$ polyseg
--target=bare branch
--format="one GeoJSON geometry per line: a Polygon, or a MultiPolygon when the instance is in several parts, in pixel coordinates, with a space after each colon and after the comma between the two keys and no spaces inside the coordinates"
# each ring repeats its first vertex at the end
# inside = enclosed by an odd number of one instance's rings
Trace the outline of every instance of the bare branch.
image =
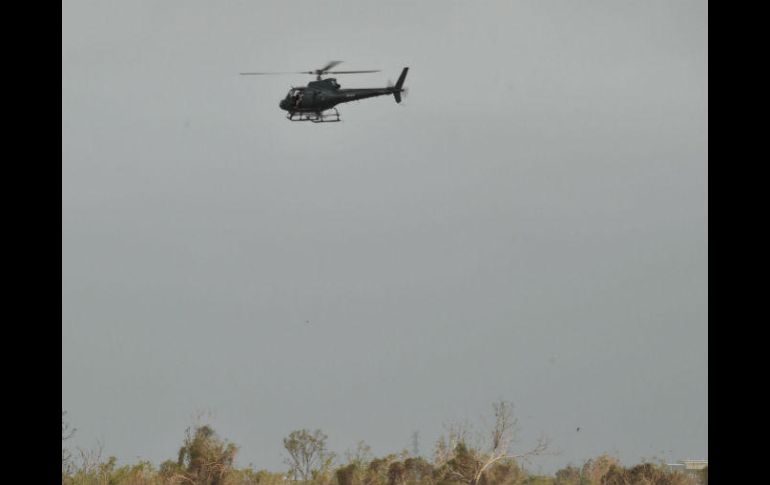
{"type": "Polygon", "coordinates": [[[512,413],[513,405],[506,401],[500,401],[493,404],[494,423],[488,430],[488,434],[480,435],[482,439],[474,446],[468,443],[466,434],[467,426],[457,425],[449,427],[449,439],[442,437],[437,444],[436,451],[436,464],[447,468],[447,478],[465,483],[469,485],[475,485],[481,482],[484,474],[496,464],[508,459],[524,459],[543,454],[548,448],[548,441],[541,438],[533,448],[523,453],[515,453],[511,450],[518,424],[512,413]],[[483,437],[488,437],[486,443],[483,437]]]}

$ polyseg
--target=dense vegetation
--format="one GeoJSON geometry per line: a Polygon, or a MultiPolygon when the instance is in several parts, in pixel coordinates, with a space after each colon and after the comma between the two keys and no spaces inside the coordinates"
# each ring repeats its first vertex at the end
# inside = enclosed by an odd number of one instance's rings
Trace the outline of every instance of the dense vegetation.
{"type": "Polygon", "coordinates": [[[145,461],[118,467],[116,457],[103,458],[99,447],[95,450],[71,450],[66,446],[75,431],[62,419],[62,485],[427,485],[707,485],[707,469],[699,476],[669,471],[660,464],[644,463],[624,468],[614,457],[605,455],[589,460],[580,467],[570,465],[557,471],[553,477],[530,474],[521,464],[526,458],[547,452],[548,444],[542,440],[527,452],[513,453],[511,446],[516,424],[509,403],[501,402],[494,405],[495,423],[486,433],[472,437],[468,426],[453,426],[437,441],[433,458],[428,459],[408,451],[374,458],[364,442],[359,443],[356,449],[339,458],[326,447],[327,436],[320,431],[296,430],[283,440],[287,469],[280,472],[235,467],[235,459],[238,449],[236,445],[220,438],[209,425],[201,425],[188,429],[175,460],[168,460],[157,466],[145,461]]]}

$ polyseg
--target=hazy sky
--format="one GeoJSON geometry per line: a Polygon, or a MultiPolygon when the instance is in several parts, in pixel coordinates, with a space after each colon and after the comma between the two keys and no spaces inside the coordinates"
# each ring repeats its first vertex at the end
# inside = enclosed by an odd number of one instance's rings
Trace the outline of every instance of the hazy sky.
{"type": "Polygon", "coordinates": [[[124,461],[173,459],[195,414],[207,411],[217,432],[241,446],[238,464],[283,470],[281,438],[296,428],[322,428],[340,454],[364,439],[378,455],[409,447],[412,431],[420,431],[422,452],[430,455],[444,423],[487,416],[496,398],[514,401],[523,449],[544,433],[562,454],[533,462],[547,471],[609,451],[628,463],[655,456],[671,460],[707,457],[707,1],[308,1],[65,1],[62,6],[62,407],[78,431],[74,444],[89,447],[102,438],[106,451],[124,461]],[[406,65],[409,95],[401,106],[388,96],[340,106],[343,123],[290,123],[277,105],[291,85],[304,85],[311,76],[241,77],[238,72],[310,70],[337,58],[341,69],[383,69],[381,73],[337,77],[343,87],[378,87],[395,80],[406,65]]]}

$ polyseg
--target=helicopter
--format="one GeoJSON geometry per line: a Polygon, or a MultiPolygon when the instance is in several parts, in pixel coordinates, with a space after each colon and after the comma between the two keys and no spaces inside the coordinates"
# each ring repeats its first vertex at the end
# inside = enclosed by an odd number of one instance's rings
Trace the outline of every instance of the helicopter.
{"type": "Polygon", "coordinates": [[[393,95],[397,103],[401,102],[401,94],[405,92],[403,86],[409,67],[404,67],[395,85],[381,88],[364,88],[342,89],[335,78],[321,78],[328,74],[345,74],[381,72],[377,70],[335,71],[330,70],[343,61],[331,61],[321,68],[309,71],[287,72],[245,72],[240,75],[271,75],[294,74],[310,74],[316,76],[316,80],[308,83],[306,87],[292,87],[284,98],[279,103],[279,107],[287,112],[286,118],[291,121],[334,122],[341,121],[336,105],[343,103],[384,95],[393,95]]]}

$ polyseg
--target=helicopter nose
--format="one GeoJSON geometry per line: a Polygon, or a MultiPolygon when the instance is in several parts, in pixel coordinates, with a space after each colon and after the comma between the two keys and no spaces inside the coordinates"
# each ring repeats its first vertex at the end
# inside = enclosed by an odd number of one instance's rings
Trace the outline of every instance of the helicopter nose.
{"type": "Polygon", "coordinates": [[[286,101],[287,100],[283,99],[279,102],[279,107],[284,110],[286,110],[286,101]]]}

